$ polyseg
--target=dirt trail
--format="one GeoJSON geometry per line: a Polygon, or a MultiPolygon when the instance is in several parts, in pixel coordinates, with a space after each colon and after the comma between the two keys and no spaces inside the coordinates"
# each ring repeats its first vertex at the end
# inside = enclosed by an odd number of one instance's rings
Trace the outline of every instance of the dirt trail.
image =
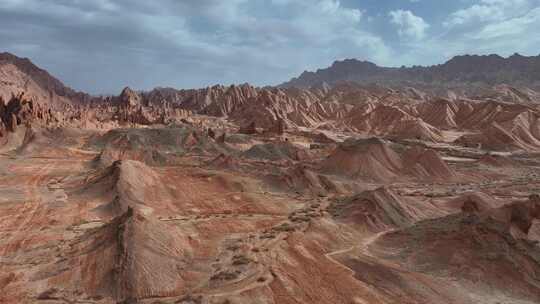
{"type": "Polygon", "coordinates": [[[369,251],[369,246],[381,237],[395,230],[388,230],[390,231],[385,231],[377,233],[373,235],[362,240],[360,244],[352,246],[348,248],[339,250],[332,252],[326,254],[326,257],[333,259],[332,256],[341,254],[349,252],[353,250],[358,249],[360,250],[362,254],[372,257],[373,257],[371,253],[369,251]]]}
{"type": "Polygon", "coordinates": [[[356,245],[343,249],[342,249],[325,254],[326,259],[327,258],[340,267],[345,269],[353,275],[355,274],[355,271],[349,268],[332,257],[334,256],[344,254],[350,252],[354,250],[358,250],[364,255],[372,258],[376,258],[369,252],[369,246],[381,237],[393,231],[394,230],[386,231],[377,233],[362,240],[361,244],[356,245]]]}

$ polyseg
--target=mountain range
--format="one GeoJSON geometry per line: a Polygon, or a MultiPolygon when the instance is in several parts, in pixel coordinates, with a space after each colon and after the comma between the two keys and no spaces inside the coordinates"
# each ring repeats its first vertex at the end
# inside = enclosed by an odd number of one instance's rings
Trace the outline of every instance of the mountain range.
{"type": "Polygon", "coordinates": [[[513,85],[536,87],[540,86],[540,56],[524,56],[515,54],[507,58],[496,55],[488,55],[484,56],[472,55],[456,56],[443,64],[426,67],[419,66],[395,68],[389,67],[381,67],[371,62],[348,59],[341,61],[335,61],[330,67],[312,72],[305,71],[300,76],[282,84],[281,87],[294,87],[307,88],[325,83],[331,85],[341,82],[348,81],[363,83],[378,83],[382,85],[423,85],[436,87],[445,86],[497,85],[503,83],[513,85]]]}
{"type": "MultiPolygon", "coordinates": [[[[335,61],[330,67],[311,72],[305,71],[299,76],[278,86],[280,88],[294,88],[331,87],[348,82],[364,85],[376,84],[382,86],[402,88],[408,86],[438,93],[446,93],[447,89],[463,90],[471,92],[479,88],[491,87],[501,84],[538,90],[540,86],[540,56],[522,56],[517,53],[507,58],[496,55],[479,56],[475,55],[457,56],[443,64],[426,67],[419,66],[395,68],[391,67],[382,67],[370,62],[353,59],[346,59],[342,61],[335,61]]],[[[36,66],[27,58],[21,58],[9,53],[0,53],[0,96],[5,100],[9,99],[12,94],[18,94],[24,91],[26,95],[40,101],[62,103],[69,101],[80,102],[88,102],[96,99],[85,92],[79,92],[67,86],[46,71],[36,66]]],[[[168,96],[177,95],[179,91],[185,93],[195,90],[178,90],[171,88],[157,88],[148,94],[153,96],[157,92],[168,96]]]]}

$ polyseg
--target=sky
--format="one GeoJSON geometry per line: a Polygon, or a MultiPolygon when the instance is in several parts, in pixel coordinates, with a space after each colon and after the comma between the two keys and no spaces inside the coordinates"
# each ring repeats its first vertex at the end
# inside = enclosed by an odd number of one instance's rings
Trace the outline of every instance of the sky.
{"type": "Polygon", "coordinates": [[[279,84],[307,70],[311,71],[329,66],[336,60],[351,58],[371,61],[381,66],[428,65],[443,63],[454,56],[464,54],[539,55],[540,49],[540,0],[220,0],[0,0],[0,51],[7,51],[21,57],[27,57],[73,88],[95,94],[116,94],[126,86],[145,91],[154,87],[197,88],[217,84],[249,83],[259,86],[279,84]]]}

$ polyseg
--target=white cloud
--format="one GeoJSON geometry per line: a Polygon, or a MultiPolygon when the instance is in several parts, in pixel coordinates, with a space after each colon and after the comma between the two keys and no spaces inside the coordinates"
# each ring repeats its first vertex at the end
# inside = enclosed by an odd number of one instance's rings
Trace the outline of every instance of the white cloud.
{"type": "Polygon", "coordinates": [[[508,19],[500,22],[488,24],[481,28],[478,32],[469,35],[470,38],[484,40],[499,39],[507,37],[518,36],[525,38],[524,40],[530,40],[536,38],[526,34],[530,33],[534,36],[538,36],[534,34],[540,27],[540,7],[530,11],[522,16],[508,19]]]}
{"type": "Polygon", "coordinates": [[[527,55],[539,55],[540,37],[537,32],[540,27],[540,0],[481,0],[478,4],[453,12],[449,13],[446,23],[440,28],[434,26],[433,34],[421,41],[412,42],[407,45],[408,49],[403,49],[399,57],[394,60],[395,64],[439,63],[456,55],[465,54],[498,54],[504,56],[508,56],[516,52],[527,55]],[[492,13],[482,12],[481,6],[492,13]]]}
{"type": "Polygon", "coordinates": [[[398,26],[398,34],[403,38],[411,38],[416,40],[420,40],[424,38],[426,34],[426,31],[430,26],[424,19],[418,16],[414,15],[411,11],[405,10],[396,10],[389,13],[391,23],[398,26]]]}
{"type": "Polygon", "coordinates": [[[475,23],[499,21],[519,15],[527,11],[531,6],[529,0],[480,0],[480,2],[471,6],[457,11],[451,14],[447,20],[443,23],[445,27],[449,28],[475,23]]]}
{"type": "MultiPolygon", "coordinates": [[[[0,0],[0,41],[4,42],[3,49],[31,59],[76,88],[97,92],[115,93],[127,84],[137,88],[146,89],[156,86],[196,87],[219,83],[250,82],[258,85],[277,84],[299,74],[305,69],[312,70],[326,66],[339,59],[356,58],[372,61],[381,65],[434,64],[459,53],[498,53],[505,55],[514,53],[537,54],[540,47],[540,17],[540,0],[456,0],[455,6],[462,7],[454,12],[434,10],[434,1],[422,1],[413,5],[426,14],[424,19],[405,9],[388,12],[385,5],[377,6],[376,2],[360,7],[362,1],[314,0],[207,0],[188,1],[168,0],[153,1],[141,0],[0,0]],[[395,26],[401,39],[397,41],[381,24],[389,25],[395,26]],[[433,22],[441,16],[447,16],[439,25],[433,22]]],[[[406,0],[409,6],[417,0],[406,0]]]]}
{"type": "Polygon", "coordinates": [[[138,0],[0,0],[0,41],[6,41],[4,49],[32,59],[75,88],[96,92],[116,92],[127,84],[137,88],[146,89],[156,86],[195,87],[218,83],[251,82],[257,85],[277,84],[307,69],[321,68],[337,59],[360,58],[384,64],[391,58],[391,50],[381,37],[366,29],[368,21],[365,11],[358,7],[347,7],[337,0],[205,0],[189,1],[167,0],[156,1],[138,0]]]}

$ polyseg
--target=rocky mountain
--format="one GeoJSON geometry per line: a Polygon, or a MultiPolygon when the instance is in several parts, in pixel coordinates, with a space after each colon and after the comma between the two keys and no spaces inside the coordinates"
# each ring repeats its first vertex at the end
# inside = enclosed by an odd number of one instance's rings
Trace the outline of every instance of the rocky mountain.
{"type": "Polygon", "coordinates": [[[40,103],[57,104],[63,104],[71,102],[89,102],[92,98],[90,95],[76,91],[64,85],[62,82],[51,75],[46,71],[38,67],[27,58],[21,58],[9,53],[5,52],[0,54],[0,98],[7,101],[14,95],[18,95],[24,92],[26,97],[40,103]]]}
{"type": "Polygon", "coordinates": [[[378,83],[384,85],[417,84],[429,86],[440,86],[487,85],[506,84],[524,86],[540,86],[540,56],[524,56],[515,54],[507,58],[496,55],[490,55],[482,56],[472,55],[457,56],[451,59],[444,64],[426,67],[418,66],[397,68],[381,67],[371,62],[349,59],[334,62],[330,67],[312,72],[307,71],[280,86],[284,87],[291,87],[308,88],[325,84],[333,85],[339,82],[349,81],[363,83],[378,83]]]}

